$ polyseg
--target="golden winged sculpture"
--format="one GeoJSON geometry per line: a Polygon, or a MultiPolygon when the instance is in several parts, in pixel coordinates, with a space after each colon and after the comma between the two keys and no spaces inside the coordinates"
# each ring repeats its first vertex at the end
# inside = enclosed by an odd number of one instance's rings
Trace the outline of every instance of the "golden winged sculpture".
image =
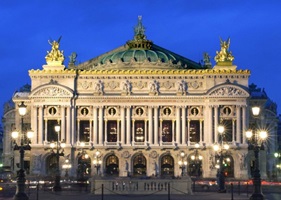
{"type": "Polygon", "coordinates": [[[232,64],[233,59],[234,61],[234,56],[233,56],[231,51],[229,51],[230,42],[230,38],[227,39],[227,41],[223,41],[220,37],[220,42],[221,48],[220,52],[216,51],[216,55],[214,59],[215,59],[216,63],[219,63],[232,64]]]}
{"type": "Polygon", "coordinates": [[[61,65],[63,63],[64,59],[63,51],[60,51],[59,48],[61,36],[58,40],[58,41],[53,40],[53,41],[48,40],[48,42],[52,47],[51,52],[47,51],[47,54],[45,58],[48,65],[61,65]]]}

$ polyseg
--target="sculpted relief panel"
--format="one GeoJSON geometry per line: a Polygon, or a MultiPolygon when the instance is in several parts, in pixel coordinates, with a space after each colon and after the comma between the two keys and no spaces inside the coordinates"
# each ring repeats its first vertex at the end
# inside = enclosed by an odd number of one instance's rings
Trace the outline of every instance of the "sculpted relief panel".
{"type": "Polygon", "coordinates": [[[227,96],[225,97],[230,96],[241,96],[245,97],[250,95],[249,94],[242,90],[238,88],[230,86],[224,86],[226,87],[221,87],[215,90],[210,93],[210,96],[227,96]]]}
{"type": "Polygon", "coordinates": [[[32,96],[43,97],[71,97],[72,95],[73,94],[68,91],[56,86],[51,86],[49,87],[48,87],[40,89],[33,94],[32,96]]]}

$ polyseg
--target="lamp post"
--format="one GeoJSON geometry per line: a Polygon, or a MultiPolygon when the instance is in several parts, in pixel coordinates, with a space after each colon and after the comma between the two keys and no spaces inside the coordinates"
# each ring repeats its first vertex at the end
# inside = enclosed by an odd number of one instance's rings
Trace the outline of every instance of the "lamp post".
{"type": "Polygon", "coordinates": [[[185,154],[186,153],[182,152],[180,154],[180,160],[178,161],[179,167],[181,170],[181,176],[185,175],[184,174],[184,171],[187,165],[187,161],[184,160],[185,154]]]}
{"type": "Polygon", "coordinates": [[[229,145],[223,143],[223,136],[225,129],[224,131],[224,126],[220,125],[218,127],[218,132],[220,135],[220,139],[219,144],[215,144],[214,147],[213,147],[216,152],[219,152],[219,158],[218,163],[220,164],[215,166],[218,168],[217,175],[217,177],[219,188],[218,192],[220,193],[224,193],[226,192],[225,185],[225,178],[223,164],[223,150],[227,150],[229,149],[229,145]]]}
{"type": "Polygon", "coordinates": [[[65,162],[62,166],[62,167],[65,171],[65,177],[67,180],[69,176],[68,171],[71,167],[71,163],[70,165],[68,157],[65,161],[65,162]]]}
{"type": "Polygon", "coordinates": [[[252,107],[252,113],[255,119],[255,123],[253,129],[254,130],[250,130],[246,131],[246,136],[248,139],[249,144],[248,146],[248,150],[253,150],[254,152],[255,159],[254,166],[253,181],[254,189],[253,193],[250,198],[252,200],[262,200],[265,198],[264,197],[261,190],[261,177],[259,167],[259,151],[264,149],[263,142],[267,137],[267,132],[263,131],[258,131],[257,128],[257,124],[256,122],[258,115],[259,117],[260,109],[259,107],[252,107]]]}
{"type": "Polygon", "coordinates": [[[277,162],[276,167],[276,178],[278,182],[279,179],[279,172],[281,169],[281,162],[280,164],[281,154],[277,152],[275,153],[274,154],[274,155],[277,160],[276,164],[277,162]]]}
{"type": "Polygon", "coordinates": [[[198,148],[201,146],[197,143],[195,145],[196,150],[195,148],[195,152],[194,155],[191,156],[191,160],[195,163],[196,173],[196,177],[199,177],[200,175],[201,162],[203,158],[200,154],[199,156],[198,148]]]}
{"type": "Polygon", "coordinates": [[[102,163],[101,158],[100,152],[98,151],[96,151],[95,156],[93,162],[94,166],[96,169],[96,175],[99,175],[99,170],[102,163]]]}
{"type": "Polygon", "coordinates": [[[56,168],[55,183],[53,187],[53,191],[57,192],[62,190],[60,183],[60,178],[61,180],[60,173],[59,162],[59,158],[60,156],[64,156],[63,149],[65,147],[65,143],[64,142],[60,142],[59,139],[60,129],[60,125],[58,124],[54,127],[57,134],[57,140],[56,144],[52,143],[51,142],[51,147],[52,149],[56,148],[56,152],[52,151],[55,155],[56,157],[56,168]],[[61,148],[62,150],[60,153],[61,148]]]}
{"type": "Polygon", "coordinates": [[[23,132],[23,118],[27,112],[26,105],[25,106],[23,102],[18,106],[19,110],[19,114],[21,117],[21,128],[20,133],[17,131],[12,132],[12,136],[15,140],[14,140],[14,150],[19,150],[20,156],[20,168],[17,172],[17,187],[16,192],[14,196],[14,200],[27,200],[29,199],[25,192],[25,184],[26,178],[25,180],[24,160],[24,156],[25,150],[31,150],[30,144],[30,140],[33,136],[34,133],[32,131],[28,131],[26,137],[25,134],[23,132]],[[15,141],[19,136],[20,134],[20,146],[15,142],[17,141],[15,141]],[[25,138],[27,137],[28,139],[25,138]]]}

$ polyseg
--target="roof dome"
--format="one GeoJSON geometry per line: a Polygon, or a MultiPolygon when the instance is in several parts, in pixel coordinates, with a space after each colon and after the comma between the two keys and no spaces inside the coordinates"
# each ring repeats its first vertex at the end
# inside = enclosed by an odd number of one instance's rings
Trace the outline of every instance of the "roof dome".
{"type": "Polygon", "coordinates": [[[100,60],[101,64],[104,64],[109,61],[109,62],[116,63],[119,61],[125,62],[129,62],[133,59],[137,62],[143,62],[146,60],[148,60],[150,62],[155,62],[159,61],[167,63],[170,61],[174,62],[178,60],[172,54],[165,52],[157,50],[147,49],[130,49],[126,50],[110,54],[106,56],[105,56],[100,60]]]}
{"type": "Polygon", "coordinates": [[[204,69],[204,67],[199,63],[193,61],[170,51],[154,44],[152,41],[146,39],[144,26],[142,24],[142,19],[140,15],[138,18],[138,24],[134,28],[134,39],[127,42],[125,46],[120,47],[114,50],[100,56],[95,59],[89,61],[78,66],[84,69],[134,69],[204,69]],[[140,68],[140,64],[142,65],[140,68]]]}

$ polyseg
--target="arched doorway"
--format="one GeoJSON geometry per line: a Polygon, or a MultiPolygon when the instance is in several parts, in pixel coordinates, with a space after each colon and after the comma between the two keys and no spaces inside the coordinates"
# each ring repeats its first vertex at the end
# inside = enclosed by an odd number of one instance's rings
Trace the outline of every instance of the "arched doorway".
{"type": "MultiPolygon", "coordinates": [[[[234,161],[232,156],[227,154],[223,154],[222,163],[223,170],[225,177],[234,177],[234,161]]],[[[220,164],[220,157],[218,154],[216,157],[216,168],[218,168],[219,170],[220,164]]]]}
{"type": "Polygon", "coordinates": [[[196,151],[196,152],[189,156],[188,161],[188,172],[189,176],[193,177],[197,177],[197,178],[202,176],[202,161],[203,157],[200,155],[198,151],[196,151]]]}
{"type": "Polygon", "coordinates": [[[46,175],[49,176],[54,176],[56,175],[57,163],[55,154],[53,154],[49,155],[46,159],[46,175]]]}
{"type": "Polygon", "coordinates": [[[161,159],[161,176],[163,177],[167,176],[171,177],[169,176],[174,176],[174,160],[172,156],[170,155],[164,155],[161,159]]]}
{"type": "Polygon", "coordinates": [[[229,155],[225,155],[223,158],[223,161],[224,173],[226,177],[234,177],[234,162],[233,157],[229,155]]]}
{"type": "Polygon", "coordinates": [[[142,155],[144,154],[140,154],[136,156],[133,159],[133,176],[146,176],[146,158],[142,155]]]}
{"type": "Polygon", "coordinates": [[[107,157],[106,162],[106,174],[109,176],[118,176],[119,174],[119,161],[118,157],[114,155],[111,155],[107,157]]]}
{"type": "Polygon", "coordinates": [[[82,154],[78,156],[77,174],[77,180],[83,181],[88,179],[90,177],[91,171],[91,160],[87,153],[82,153],[82,154]]]}

